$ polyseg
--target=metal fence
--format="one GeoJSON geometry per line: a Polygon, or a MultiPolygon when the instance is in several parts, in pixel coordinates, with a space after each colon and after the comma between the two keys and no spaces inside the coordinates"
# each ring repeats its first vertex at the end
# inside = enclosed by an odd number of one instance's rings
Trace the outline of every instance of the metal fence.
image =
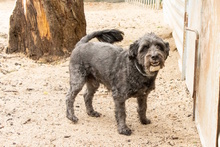
{"type": "Polygon", "coordinates": [[[84,2],[106,2],[113,3],[124,2],[126,0],[84,0],[84,2]]]}
{"type": "Polygon", "coordinates": [[[125,2],[131,3],[137,5],[150,8],[155,9],[160,9],[162,5],[161,6],[162,0],[125,0],[125,2]]]}

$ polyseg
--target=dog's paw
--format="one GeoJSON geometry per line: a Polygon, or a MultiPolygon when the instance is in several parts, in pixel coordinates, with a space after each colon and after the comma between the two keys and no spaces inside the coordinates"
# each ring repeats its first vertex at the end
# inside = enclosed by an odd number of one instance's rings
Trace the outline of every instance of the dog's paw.
{"type": "Polygon", "coordinates": [[[122,127],[118,129],[119,134],[121,134],[125,135],[130,136],[132,132],[130,128],[126,127],[122,127]]]}
{"type": "Polygon", "coordinates": [[[146,125],[151,123],[151,120],[146,118],[144,119],[140,119],[141,124],[142,124],[146,125]]]}
{"type": "Polygon", "coordinates": [[[77,123],[79,119],[75,116],[67,115],[66,117],[70,120],[75,123],[77,123]]]}
{"type": "Polygon", "coordinates": [[[101,115],[102,114],[96,111],[91,111],[93,112],[88,112],[88,115],[92,117],[100,117],[101,115]]]}

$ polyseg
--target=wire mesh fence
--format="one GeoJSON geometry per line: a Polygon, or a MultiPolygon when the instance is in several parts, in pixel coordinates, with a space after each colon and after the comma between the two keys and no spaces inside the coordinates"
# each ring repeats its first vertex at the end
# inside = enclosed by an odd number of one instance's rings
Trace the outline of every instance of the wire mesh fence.
{"type": "Polygon", "coordinates": [[[125,0],[125,2],[131,3],[137,5],[150,8],[155,9],[160,9],[162,4],[162,0],[125,0]]]}

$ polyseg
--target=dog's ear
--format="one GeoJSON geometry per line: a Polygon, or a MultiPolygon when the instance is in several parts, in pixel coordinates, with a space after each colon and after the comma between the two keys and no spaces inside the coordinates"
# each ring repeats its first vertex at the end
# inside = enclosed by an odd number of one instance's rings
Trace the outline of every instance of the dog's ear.
{"type": "Polygon", "coordinates": [[[167,58],[169,56],[170,46],[169,48],[169,44],[170,43],[166,42],[165,43],[166,48],[165,51],[167,55],[167,58]]]}
{"type": "Polygon", "coordinates": [[[134,59],[137,55],[139,46],[138,41],[137,39],[133,44],[130,45],[129,50],[129,59],[134,59]]]}

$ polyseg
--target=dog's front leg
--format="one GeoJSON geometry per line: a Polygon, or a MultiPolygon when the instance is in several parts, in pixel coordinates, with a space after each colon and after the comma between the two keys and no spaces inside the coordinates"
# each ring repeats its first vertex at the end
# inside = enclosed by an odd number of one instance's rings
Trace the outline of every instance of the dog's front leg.
{"type": "Polygon", "coordinates": [[[130,135],[131,135],[131,129],[127,127],[126,122],[126,118],[125,105],[125,101],[119,101],[116,99],[114,99],[115,103],[115,115],[117,123],[118,130],[119,134],[130,135]]]}
{"type": "Polygon", "coordinates": [[[137,109],[139,116],[140,122],[143,124],[149,124],[152,122],[148,119],[147,119],[146,115],[147,105],[147,96],[142,96],[137,98],[138,106],[138,111],[137,109]]]}

